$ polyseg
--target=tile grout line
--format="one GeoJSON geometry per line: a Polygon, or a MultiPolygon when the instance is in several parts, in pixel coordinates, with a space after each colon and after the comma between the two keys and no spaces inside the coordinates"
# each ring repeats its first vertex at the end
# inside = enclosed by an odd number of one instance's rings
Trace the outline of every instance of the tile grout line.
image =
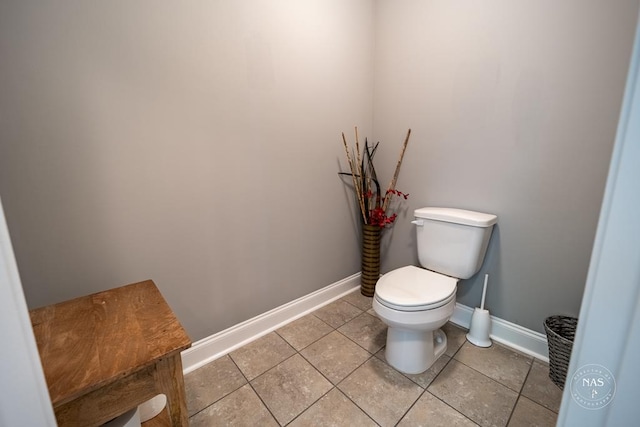
{"type": "Polygon", "coordinates": [[[489,380],[501,386],[518,395],[521,393],[517,391],[499,381],[472,367],[461,361],[456,359],[455,361],[483,376],[489,380]]]}
{"type": "Polygon", "coordinates": [[[311,408],[314,405],[333,390],[336,388],[333,384],[334,383],[331,383],[332,387],[326,392],[323,394],[317,399],[310,404],[305,408],[291,420],[287,423],[284,425],[280,425],[283,426],[289,425],[292,423],[298,418],[311,408]]]}
{"type": "MultiPolygon", "coordinates": [[[[332,384],[332,389],[328,391],[325,395],[329,393],[331,390],[335,389],[344,396],[378,426],[380,425],[365,409],[361,407],[355,402],[345,393],[338,387],[342,382],[365,364],[375,357],[375,353],[372,353],[339,330],[343,326],[352,321],[363,314],[368,314],[366,310],[363,310],[348,301],[341,299],[336,301],[343,301],[359,310],[360,313],[336,327],[331,326],[333,330],[354,344],[368,353],[369,357],[353,369],[343,378],[335,384],[321,372],[317,371],[332,384]]],[[[318,401],[316,401],[303,410],[296,418],[306,411],[318,401]]],[[[317,368],[301,354],[299,355],[317,370],[317,368]]],[[[320,320],[322,321],[322,319],[314,315],[315,311],[310,313],[320,320]]],[[[313,342],[314,343],[327,336],[326,335],[313,342]]]]}
{"type": "MultiPolygon", "coordinates": [[[[296,353],[292,354],[291,356],[287,357],[272,367],[263,372],[256,376],[250,381],[247,376],[236,362],[231,355],[231,353],[228,353],[224,356],[228,356],[229,358],[247,382],[233,392],[238,390],[246,385],[248,385],[274,420],[280,427],[282,425],[275,416],[260,394],[257,391],[253,385],[252,381],[260,377],[273,369],[281,363],[282,363],[294,356],[296,353]]],[[[211,404],[213,404],[221,400],[232,393],[229,393],[215,402],[211,404]]],[[[286,340],[284,341],[293,348],[286,340]]]]}
{"type": "MultiPolygon", "coordinates": [[[[411,410],[427,391],[427,388],[423,388],[421,393],[420,394],[416,399],[407,409],[402,415],[399,419],[394,425],[397,426],[407,415],[411,410]]],[[[421,386],[417,384],[420,388],[422,388],[421,386]]]]}
{"type": "MultiPolygon", "coordinates": [[[[533,358],[530,356],[526,356],[531,359],[529,365],[528,369],[519,391],[514,390],[510,387],[493,378],[492,378],[476,369],[457,359],[455,359],[456,362],[461,364],[485,377],[490,380],[504,387],[513,392],[517,393],[516,399],[508,417],[505,426],[509,426],[508,425],[515,411],[515,409],[522,395],[522,391],[533,366],[533,358]]],[[[462,347],[462,345],[454,355],[458,353],[462,347]]],[[[463,416],[467,416],[466,415],[460,412],[463,416]]],[[[454,358],[452,356],[452,361],[454,358]]],[[[446,364],[448,365],[450,361],[446,364]]]]}
{"type": "Polygon", "coordinates": [[[223,395],[203,408],[188,417],[190,419],[215,404],[219,402],[228,396],[234,393],[246,385],[250,385],[251,386],[250,382],[246,376],[231,356],[229,352],[220,358],[228,357],[231,362],[236,368],[240,374],[241,374],[245,381],[242,385],[223,395]]]}
{"type": "MultiPolygon", "coordinates": [[[[284,425],[289,425],[335,388],[338,391],[358,407],[366,416],[374,421],[368,413],[361,408],[337,387],[337,384],[335,384],[313,365],[309,360],[305,358],[301,351],[324,338],[332,332],[337,332],[356,345],[361,348],[363,348],[337,329],[366,312],[355,306],[347,301],[343,301],[361,311],[356,316],[344,322],[337,328],[335,328],[317,316],[313,314],[314,312],[309,313],[322,322],[332,328],[332,331],[322,336],[298,350],[283,336],[276,330],[273,331],[289,345],[296,352],[254,378],[250,382],[248,379],[236,364],[237,367],[245,378],[254,392],[271,415],[279,425],[283,426],[271,411],[251,382],[261,376],[272,370],[282,363],[292,358],[297,354],[306,362],[331,385],[330,389],[308,405],[298,414],[294,418],[284,425]]],[[[370,354],[369,358],[350,372],[345,378],[355,371],[374,356],[368,350],[364,349],[370,354]]],[[[343,378],[338,384],[344,380],[343,378]]]]}
{"type": "MultiPolygon", "coordinates": [[[[272,418],[280,426],[289,425],[308,411],[322,399],[334,390],[344,397],[363,413],[376,425],[381,425],[367,412],[338,387],[356,371],[375,358],[386,365],[391,366],[384,359],[376,356],[379,351],[385,349],[384,345],[373,353],[338,329],[366,313],[370,316],[378,318],[360,307],[342,297],[335,302],[342,301],[358,311],[356,315],[345,321],[339,316],[341,324],[335,327],[317,315],[315,310],[307,314],[312,316],[330,328],[329,332],[298,349],[279,332],[286,324],[273,331],[280,338],[290,347],[294,350],[293,354],[280,361],[251,380],[250,381],[229,353],[225,354],[247,382],[229,392],[189,417],[193,417],[237,391],[248,384],[272,418]],[[285,424],[281,424],[263,399],[254,387],[252,381],[271,371],[278,366],[295,356],[297,353],[303,360],[310,365],[312,369],[328,382],[331,386],[325,393],[307,405],[292,419],[285,424]],[[334,331],[368,353],[369,357],[350,371],[335,384],[301,353],[306,349],[326,337],[334,331]]],[[[516,400],[507,419],[507,425],[512,420],[515,409],[523,394],[524,387],[532,372],[535,359],[525,355],[529,360],[528,369],[523,381],[517,391],[498,380],[493,378],[457,359],[456,358],[467,341],[463,340],[456,350],[432,379],[423,388],[417,381],[398,371],[405,378],[423,390],[411,404],[394,425],[399,424],[416,405],[426,392],[465,418],[476,424],[472,419],[429,391],[429,387],[440,378],[443,371],[451,364],[451,360],[455,359],[456,363],[460,363],[493,382],[500,385],[513,392],[517,393],[516,400]]],[[[536,400],[531,399],[532,402],[555,413],[555,412],[536,400]]],[[[510,352],[515,350],[506,347],[510,352]]]]}
{"type": "Polygon", "coordinates": [[[547,409],[557,415],[559,415],[557,411],[549,407],[545,404],[537,400],[536,398],[528,396],[523,394],[524,388],[529,377],[532,373],[536,360],[534,359],[532,363],[522,388],[520,395],[543,407],[543,408],[547,409]]]}
{"type": "MultiPolygon", "coordinates": [[[[258,392],[253,385],[244,374],[240,369],[240,367],[236,365],[237,367],[243,375],[247,381],[247,383],[250,387],[253,392],[258,398],[264,407],[272,417],[275,422],[281,427],[281,424],[269,407],[258,392]]],[[[254,378],[254,380],[274,368],[273,367],[259,375],[254,378]]],[[[280,362],[281,363],[293,356],[293,355],[280,362]]],[[[235,360],[234,363],[235,365],[235,360]]]]}
{"type": "MultiPolygon", "coordinates": [[[[460,360],[456,359],[456,363],[457,362],[478,373],[490,380],[506,388],[511,391],[520,395],[533,364],[533,360],[531,362],[528,369],[519,391],[514,389],[498,380],[491,377],[475,368],[460,360]]],[[[454,354],[457,354],[462,347],[462,345],[458,351],[454,354]]],[[[525,356],[532,359],[532,356],[525,356]]],[[[453,355],[452,359],[456,358],[453,355]]]]}
{"type": "MultiPolygon", "coordinates": [[[[250,383],[247,380],[247,382],[243,384],[229,392],[225,394],[216,400],[212,402],[203,408],[194,413],[188,417],[190,419],[194,417],[207,409],[213,405],[219,402],[230,395],[234,393],[246,385],[250,383]]],[[[245,379],[246,381],[246,376],[245,379]]]]}
{"type": "MultiPolygon", "coordinates": [[[[341,383],[354,372],[361,367],[375,356],[375,353],[373,354],[354,341],[349,337],[345,335],[340,331],[338,329],[366,312],[350,303],[348,301],[344,301],[361,311],[362,312],[351,319],[344,322],[336,328],[314,315],[318,319],[332,328],[332,331],[326,334],[299,350],[294,349],[300,356],[304,360],[317,372],[331,384],[331,388],[316,400],[311,403],[290,421],[287,425],[291,424],[294,420],[298,418],[325,396],[335,389],[337,391],[357,407],[366,416],[379,426],[379,424],[372,418],[370,414],[363,409],[337,386],[341,383]],[[332,332],[336,332],[360,348],[369,353],[369,357],[364,361],[352,370],[343,378],[335,384],[311,362],[301,352],[308,347],[324,338],[332,332]]],[[[278,334],[288,343],[291,345],[285,338],[278,334]]]]}
{"type": "MultiPolygon", "coordinates": [[[[377,425],[380,425],[373,419],[369,413],[362,408],[355,402],[344,392],[338,387],[341,383],[358,369],[375,357],[375,352],[373,354],[354,341],[349,337],[345,335],[340,331],[338,329],[362,314],[367,312],[361,310],[362,312],[350,320],[344,323],[333,330],[354,344],[368,353],[369,357],[360,364],[353,369],[339,381],[335,385],[331,380],[327,378],[327,379],[332,385],[337,390],[359,409],[370,419],[377,425]]],[[[312,363],[305,358],[313,367],[317,369],[312,363]]],[[[311,407],[311,404],[305,411],[311,407]]],[[[302,354],[300,355],[304,358],[302,354]]],[[[323,376],[322,372],[320,372],[323,376]]]]}
{"type": "MultiPolygon", "coordinates": [[[[232,362],[243,376],[247,382],[247,383],[253,392],[258,398],[264,407],[272,417],[275,422],[280,426],[280,423],[266,403],[251,383],[251,382],[233,359],[230,353],[226,354],[232,362]]],[[[268,371],[268,370],[255,377],[254,379],[260,376],[268,371]]]]}
{"type": "Polygon", "coordinates": [[[448,403],[429,391],[428,389],[425,389],[425,393],[428,393],[436,399],[453,410],[454,411],[459,414],[473,423],[477,425],[479,425],[478,423],[468,416],[452,406],[448,403]]]}
{"type": "MultiPolygon", "coordinates": [[[[331,332],[336,331],[344,336],[339,330],[314,314],[315,311],[308,314],[314,315],[315,318],[332,328],[332,331],[315,340],[299,350],[294,347],[286,338],[279,333],[277,329],[273,331],[286,343],[294,350],[294,354],[277,363],[277,364],[256,376],[250,381],[234,360],[230,353],[226,354],[236,367],[252,390],[260,400],[263,405],[276,422],[277,424],[283,426],[275,416],[269,407],[255,388],[252,381],[260,377],[296,355],[297,354],[306,362],[330,384],[331,384],[331,388],[325,393],[306,407],[290,421],[285,426],[289,424],[309,409],[332,390],[338,387],[301,354],[301,351],[325,337],[331,332]]],[[[348,304],[354,307],[361,312],[357,315],[341,324],[340,327],[366,312],[344,300],[348,304]]],[[[245,384],[229,393],[207,406],[203,410],[214,404],[234,392],[243,387],[245,384]]],[[[371,418],[367,412],[358,407],[367,417],[371,418]]],[[[344,337],[348,339],[356,345],[359,345],[346,336],[344,337]]],[[[350,375],[355,369],[348,374],[350,375]]],[[[345,394],[340,391],[344,395],[348,398],[345,394]]],[[[360,367],[360,364],[356,369],[360,367]]]]}
{"type": "Polygon", "coordinates": [[[378,426],[380,425],[366,410],[359,405],[349,396],[337,386],[344,381],[358,369],[371,360],[376,355],[371,354],[369,358],[368,358],[361,364],[353,370],[336,384],[335,387],[341,393],[351,402],[359,409],[370,419],[378,426]]]}
{"type": "Polygon", "coordinates": [[[518,396],[510,413],[506,423],[505,426],[508,426],[515,412],[515,409],[520,401],[521,395],[518,395],[518,396]]]}
{"type": "MultiPolygon", "coordinates": [[[[369,353],[370,357],[354,369],[334,386],[353,403],[357,407],[371,419],[373,420],[376,425],[380,425],[371,417],[371,415],[362,408],[347,395],[338,388],[338,385],[348,378],[355,371],[374,358],[385,364],[393,369],[386,360],[381,359],[375,356],[378,352],[385,348],[385,346],[383,346],[375,352],[372,353],[350,338],[336,328],[336,331],[355,344],[369,353]]],[[[399,424],[406,415],[417,402],[427,389],[423,387],[415,381],[403,373],[396,370],[398,372],[414,384],[422,389],[421,393],[405,412],[404,412],[395,425],[399,424]]],[[[365,313],[371,316],[368,312],[368,310],[364,310],[362,313],[350,320],[351,321],[365,313]]],[[[441,370],[431,382],[437,377],[442,370],[441,370]]],[[[450,361],[450,360],[444,365],[446,366],[450,361]]],[[[341,327],[348,322],[345,322],[341,327]]]]}
{"type": "MultiPolygon", "coordinates": [[[[447,402],[446,402],[439,397],[429,391],[429,387],[433,384],[442,373],[445,369],[454,359],[454,357],[462,347],[464,344],[460,345],[447,362],[437,374],[425,389],[424,392],[428,392],[432,396],[437,399],[444,404],[449,407],[457,413],[461,415],[475,424],[480,425],[468,416],[452,406],[447,402]]],[[[406,416],[406,414],[402,417],[406,416]]]]}
{"type": "MultiPolygon", "coordinates": [[[[347,339],[371,355],[363,362],[351,371],[335,385],[321,372],[319,372],[315,366],[299,352],[303,350],[314,343],[325,337],[326,335],[319,338],[299,351],[297,350],[301,357],[311,365],[317,371],[332,384],[332,388],[325,395],[335,388],[365,414],[369,418],[376,424],[379,425],[364,408],[362,408],[340,389],[338,386],[341,383],[358,369],[374,358],[387,365],[390,366],[387,361],[376,357],[376,355],[380,350],[384,349],[384,346],[372,353],[339,330],[343,326],[366,313],[371,317],[378,318],[369,314],[368,310],[364,310],[347,301],[343,301],[361,311],[361,312],[349,320],[345,321],[339,326],[334,328],[330,325],[334,330],[347,339]]],[[[410,381],[422,389],[422,391],[416,399],[402,415],[396,424],[400,423],[407,414],[420,398],[427,390],[428,386],[423,388],[421,385],[403,373],[398,371],[401,374],[410,381]]],[[[434,381],[451,361],[460,349],[461,349],[462,345],[460,345],[447,362],[430,382],[429,385],[434,381]]],[[[300,417],[299,416],[306,411],[314,404],[324,396],[324,395],[311,404],[293,419],[300,417]]],[[[453,408],[452,409],[466,418],[466,416],[453,408]]],[[[325,323],[322,319],[314,315],[315,311],[310,313],[325,323]]],[[[281,336],[284,340],[288,342],[285,338],[281,336]]],[[[341,299],[336,301],[341,301],[341,299]]]]}

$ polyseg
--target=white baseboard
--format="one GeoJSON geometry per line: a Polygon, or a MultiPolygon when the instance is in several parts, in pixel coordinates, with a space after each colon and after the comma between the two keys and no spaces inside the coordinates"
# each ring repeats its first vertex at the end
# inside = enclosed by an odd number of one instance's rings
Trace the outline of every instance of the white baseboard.
{"type": "MultiPolygon", "coordinates": [[[[182,352],[182,359],[184,374],[188,373],[274,330],[358,289],[360,285],[360,272],[333,284],[220,332],[193,343],[192,347],[182,352]]],[[[542,334],[493,316],[491,316],[491,339],[506,346],[544,361],[548,362],[548,351],[546,335],[542,334]]],[[[457,302],[450,322],[468,329],[470,326],[473,309],[457,302]]]]}
{"type": "MultiPolygon", "coordinates": [[[[546,362],[549,362],[548,353],[548,347],[546,335],[528,329],[521,326],[493,316],[491,316],[491,332],[490,336],[492,340],[546,362]]],[[[450,321],[451,322],[468,329],[471,323],[471,319],[474,309],[464,305],[457,303],[450,321]]]]}
{"type": "Polygon", "coordinates": [[[184,374],[188,373],[264,335],[333,301],[355,290],[360,287],[360,273],[357,273],[314,292],[236,325],[225,330],[193,343],[192,347],[182,352],[182,359],[184,374]]]}

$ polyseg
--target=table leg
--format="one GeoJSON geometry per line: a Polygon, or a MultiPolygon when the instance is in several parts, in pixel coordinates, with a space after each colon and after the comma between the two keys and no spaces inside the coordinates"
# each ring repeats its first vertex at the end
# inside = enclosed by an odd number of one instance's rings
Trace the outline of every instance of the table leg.
{"type": "Polygon", "coordinates": [[[167,397],[167,407],[171,421],[173,427],[187,427],[189,423],[188,418],[188,413],[186,405],[186,399],[181,358],[180,353],[175,354],[177,355],[165,358],[157,362],[156,367],[157,382],[158,386],[167,397]]]}

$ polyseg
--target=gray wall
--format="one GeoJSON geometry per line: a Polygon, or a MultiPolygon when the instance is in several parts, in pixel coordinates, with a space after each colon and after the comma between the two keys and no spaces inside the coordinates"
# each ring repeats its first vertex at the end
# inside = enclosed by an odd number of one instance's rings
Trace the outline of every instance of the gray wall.
{"type": "MultiPolygon", "coordinates": [[[[414,129],[398,188],[411,194],[404,215],[386,237],[385,270],[416,261],[414,231],[408,223],[412,209],[427,205],[454,206],[497,213],[500,218],[483,271],[491,272],[488,306],[494,314],[538,331],[546,314],[578,312],[611,150],[631,44],[637,1],[499,2],[369,1],[332,0],[172,2],[168,1],[52,2],[32,6],[18,1],[0,2],[0,190],[30,308],[153,277],[194,340],[202,338],[359,271],[355,209],[349,192],[335,176],[343,157],[339,134],[359,124],[362,134],[384,142],[377,160],[380,176],[389,177],[407,127],[414,129]]],[[[473,307],[479,300],[481,276],[460,284],[459,301],[473,307]]]]}
{"type": "Polygon", "coordinates": [[[385,271],[416,260],[414,231],[409,222],[413,209],[427,205],[456,207],[494,213],[500,217],[483,267],[478,275],[459,284],[458,301],[472,307],[479,306],[484,273],[490,273],[487,307],[496,316],[543,333],[543,319],[552,314],[578,315],[621,103],[638,9],[638,1],[495,1],[491,2],[392,0],[377,2],[376,27],[374,118],[376,139],[395,142],[379,154],[379,163],[388,175],[395,162],[397,140],[402,139],[398,128],[413,127],[412,141],[397,187],[411,194],[405,215],[387,237],[388,248],[383,267],[385,271]]]}
{"type": "Polygon", "coordinates": [[[360,124],[363,133],[371,132],[373,71],[373,6],[371,1],[314,0],[296,1],[190,1],[26,2],[0,2],[0,189],[28,303],[31,308],[149,278],[153,278],[195,341],[358,272],[359,252],[349,194],[337,175],[343,154],[340,133],[360,124]]]}

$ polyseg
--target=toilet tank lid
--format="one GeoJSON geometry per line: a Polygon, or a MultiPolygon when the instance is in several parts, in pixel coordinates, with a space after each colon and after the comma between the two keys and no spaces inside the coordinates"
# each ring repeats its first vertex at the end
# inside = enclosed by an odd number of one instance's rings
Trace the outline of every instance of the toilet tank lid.
{"type": "Polygon", "coordinates": [[[414,216],[418,218],[449,222],[478,227],[488,227],[494,225],[497,221],[497,216],[492,214],[483,213],[460,209],[436,207],[425,207],[414,210],[414,216]]]}

